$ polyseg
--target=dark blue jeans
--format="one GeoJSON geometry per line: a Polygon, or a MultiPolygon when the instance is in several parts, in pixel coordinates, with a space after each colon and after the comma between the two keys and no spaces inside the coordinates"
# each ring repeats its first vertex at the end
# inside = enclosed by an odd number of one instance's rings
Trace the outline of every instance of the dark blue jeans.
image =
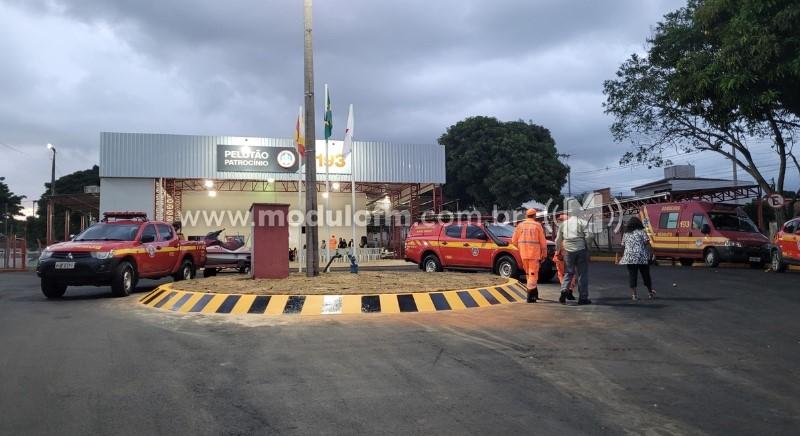
{"type": "Polygon", "coordinates": [[[574,276],[576,276],[577,286],[580,299],[588,299],[588,250],[585,249],[573,252],[565,251],[565,273],[562,285],[562,292],[566,291],[574,276]]]}

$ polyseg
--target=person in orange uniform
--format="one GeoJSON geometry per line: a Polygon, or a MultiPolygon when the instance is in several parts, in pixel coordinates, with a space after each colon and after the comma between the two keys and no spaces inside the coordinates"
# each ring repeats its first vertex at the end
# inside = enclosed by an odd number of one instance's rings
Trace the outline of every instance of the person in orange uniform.
{"type": "MultiPolygon", "coordinates": [[[[560,284],[563,284],[566,267],[564,257],[563,247],[556,247],[556,249],[552,259],[556,267],[558,279],[560,284]]],[[[571,300],[575,300],[573,292],[576,280],[574,276],[567,288],[567,292],[566,299],[571,300]]],[[[557,219],[560,227],[567,218],[566,214],[560,214],[557,219]]]]}
{"type": "Polygon", "coordinates": [[[517,225],[512,238],[512,242],[518,249],[523,263],[523,267],[527,275],[527,279],[528,303],[535,303],[538,298],[538,288],[537,286],[540,263],[547,255],[547,243],[542,225],[536,221],[537,209],[528,209],[526,213],[526,219],[517,225]]]}

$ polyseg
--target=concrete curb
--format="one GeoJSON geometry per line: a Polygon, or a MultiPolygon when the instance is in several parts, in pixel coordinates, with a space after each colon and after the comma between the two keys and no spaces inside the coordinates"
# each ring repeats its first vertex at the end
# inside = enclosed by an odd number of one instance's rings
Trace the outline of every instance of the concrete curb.
{"type": "Polygon", "coordinates": [[[510,280],[503,285],[491,287],[451,291],[396,294],[330,295],[251,295],[196,292],[175,290],[170,283],[160,286],[139,299],[139,303],[148,307],[182,313],[276,315],[291,315],[312,316],[346,314],[391,313],[435,312],[452,311],[527,301],[527,291],[525,286],[515,280],[510,280]]]}

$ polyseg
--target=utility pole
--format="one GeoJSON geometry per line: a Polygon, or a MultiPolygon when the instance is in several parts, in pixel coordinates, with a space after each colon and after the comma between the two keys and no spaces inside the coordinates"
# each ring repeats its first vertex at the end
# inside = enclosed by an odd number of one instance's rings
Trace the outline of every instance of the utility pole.
{"type": "Polygon", "coordinates": [[[306,220],[306,273],[307,277],[319,276],[318,218],[316,173],[315,118],[313,60],[312,9],[312,0],[304,0],[304,71],[305,137],[306,146],[305,151],[305,160],[306,170],[305,174],[306,194],[306,218],[313,214],[313,220],[306,220]]]}
{"type": "Polygon", "coordinates": [[[53,227],[55,200],[55,175],[56,153],[56,149],[53,145],[48,143],[47,148],[52,151],[51,181],[50,194],[47,205],[46,230],[46,244],[51,245],[54,241],[53,227]]]}

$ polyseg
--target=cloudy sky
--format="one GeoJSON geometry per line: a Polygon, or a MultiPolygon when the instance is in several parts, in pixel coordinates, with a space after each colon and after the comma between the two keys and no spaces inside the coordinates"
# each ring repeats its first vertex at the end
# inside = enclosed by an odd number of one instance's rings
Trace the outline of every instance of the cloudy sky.
{"type": "MultiPolygon", "coordinates": [[[[37,199],[49,177],[48,141],[58,148],[57,175],[63,175],[98,162],[99,131],[109,131],[290,137],[302,95],[302,0],[0,0],[0,52],[3,56],[0,81],[0,171],[15,192],[37,199]]],[[[331,85],[336,136],[342,136],[347,103],[356,105],[356,138],[404,143],[434,143],[447,127],[470,115],[489,115],[504,120],[529,119],[550,129],[561,152],[570,154],[574,191],[610,186],[617,192],[661,176],[661,169],[617,167],[626,145],[614,144],[607,129],[611,120],[602,113],[602,84],[632,52],[643,52],[645,39],[662,15],[683,5],[683,0],[407,0],[400,2],[372,0],[315,1],[315,58],[318,116],[321,120],[322,83],[331,85]]],[[[672,158],[679,163],[695,163],[701,176],[729,177],[731,166],[715,156],[691,155],[672,158]]]]}

